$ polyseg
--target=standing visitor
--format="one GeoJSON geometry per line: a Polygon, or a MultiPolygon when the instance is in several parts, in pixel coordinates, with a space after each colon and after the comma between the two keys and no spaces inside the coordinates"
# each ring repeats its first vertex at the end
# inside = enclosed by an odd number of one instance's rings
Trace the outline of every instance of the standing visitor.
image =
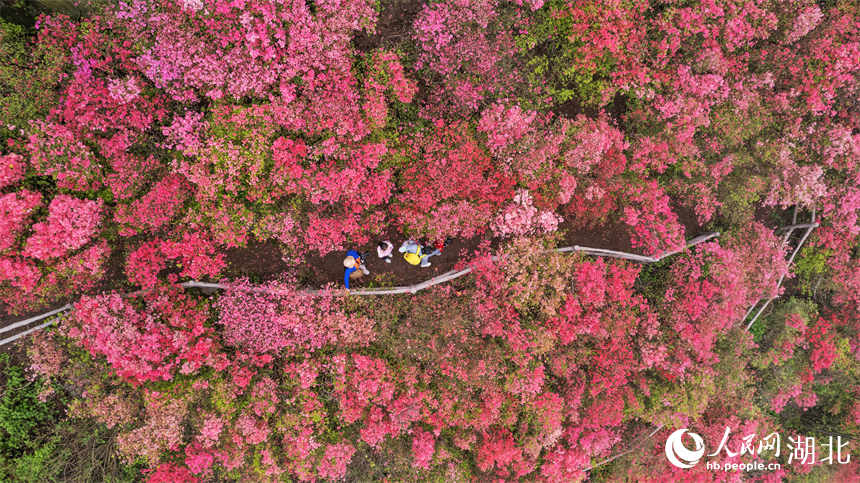
{"type": "Polygon", "coordinates": [[[443,241],[442,239],[438,239],[434,242],[434,246],[436,250],[442,251],[445,247],[449,246],[452,242],[453,241],[451,237],[445,237],[447,238],[443,241]]]}
{"type": "Polygon", "coordinates": [[[392,253],[393,249],[393,245],[390,241],[386,240],[378,243],[377,251],[379,258],[384,259],[386,263],[391,263],[392,253]]]}

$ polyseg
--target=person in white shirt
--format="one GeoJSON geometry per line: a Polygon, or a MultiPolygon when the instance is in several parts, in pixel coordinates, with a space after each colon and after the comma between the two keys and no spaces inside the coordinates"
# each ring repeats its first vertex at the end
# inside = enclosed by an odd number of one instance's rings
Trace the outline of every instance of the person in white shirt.
{"type": "Polygon", "coordinates": [[[378,257],[384,259],[386,263],[391,263],[393,247],[393,245],[390,241],[386,240],[386,241],[379,242],[377,249],[378,257]]]}

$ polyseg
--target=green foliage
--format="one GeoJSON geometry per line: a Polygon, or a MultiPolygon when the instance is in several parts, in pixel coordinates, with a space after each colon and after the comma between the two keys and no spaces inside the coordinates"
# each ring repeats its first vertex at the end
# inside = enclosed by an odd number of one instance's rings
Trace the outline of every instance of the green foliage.
{"type": "Polygon", "coordinates": [[[618,464],[615,459],[610,462],[595,468],[588,472],[588,481],[595,483],[607,482],[612,481],[614,471],[618,464]]]}
{"type": "Polygon", "coordinates": [[[822,247],[807,243],[801,250],[795,261],[794,271],[795,277],[793,281],[805,296],[815,296],[819,290],[825,288],[821,286],[823,280],[827,280],[825,276],[828,270],[827,261],[833,254],[832,250],[822,248],[822,247]]]}
{"type": "Polygon", "coordinates": [[[404,103],[394,98],[390,103],[391,108],[388,120],[388,129],[393,132],[412,133],[431,128],[430,121],[420,116],[420,105],[416,102],[404,103]]]}
{"type": "Polygon", "coordinates": [[[72,482],[76,483],[93,482],[120,483],[142,481],[141,467],[124,465],[119,459],[116,449],[116,432],[100,424],[88,419],[69,419],[58,423],[44,436],[33,441],[33,451],[16,459],[7,469],[0,482],[11,481],[26,483],[61,482],[72,482]]]}
{"type": "Polygon", "coordinates": [[[43,431],[55,414],[49,403],[40,401],[37,397],[43,386],[40,380],[31,381],[27,380],[21,367],[12,363],[8,354],[1,354],[0,359],[2,386],[2,397],[0,401],[0,482],[23,481],[34,482],[49,481],[52,475],[45,470],[43,461],[53,452],[53,447],[49,445],[41,446],[34,442],[38,435],[43,431]]]}
{"type": "Polygon", "coordinates": [[[768,348],[780,341],[787,339],[794,330],[785,326],[785,319],[792,314],[799,315],[808,321],[812,320],[817,314],[817,306],[810,301],[793,297],[783,301],[773,301],[773,310],[765,313],[757,319],[750,330],[754,337],[754,342],[762,347],[761,353],[766,353],[768,348]]]}
{"type": "Polygon", "coordinates": [[[635,286],[646,298],[652,306],[659,306],[665,296],[666,290],[671,279],[671,269],[673,262],[672,258],[667,258],[655,263],[650,263],[642,264],[635,286]]]}
{"type": "Polygon", "coordinates": [[[736,149],[755,137],[768,127],[773,121],[769,112],[763,106],[755,106],[740,112],[733,103],[726,103],[715,107],[710,126],[703,128],[702,132],[708,134],[712,133],[726,142],[726,147],[730,149],[736,149]]]}
{"type": "Polygon", "coordinates": [[[10,474],[14,475],[16,481],[37,483],[35,482],[57,481],[57,472],[51,471],[48,463],[57,450],[55,437],[31,453],[23,455],[15,460],[10,470],[10,474]]]}
{"type": "MultiPolygon", "coordinates": [[[[750,327],[750,331],[753,336],[755,342],[757,342],[761,340],[768,328],[761,317],[750,327]]],[[[750,315],[754,315],[756,311],[761,307],[757,306],[755,310],[750,315]]]]}
{"type": "Polygon", "coordinates": [[[720,216],[726,225],[735,227],[744,225],[753,220],[756,205],[759,201],[766,185],[765,179],[744,170],[733,172],[720,183],[717,199],[722,205],[720,216]]]}
{"type": "Polygon", "coordinates": [[[574,45],[566,48],[555,48],[546,50],[558,51],[560,55],[536,55],[528,61],[528,79],[530,84],[539,85],[545,79],[551,79],[548,89],[548,93],[559,105],[571,100],[579,100],[590,106],[600,104],[599,94],[604,87],[603,82],[597,78],[599,73],[607,73],[609,69],[599,72],[582,71],[577,65],[574,45]]]}
{"type": "Polygon", "coordinates": [[[27,126],[29,120],[44,118],[51,107],[57,104],[58,96],[56,87],[63,78],[64,69],[68,68],[65,54],[55,47],[47,43],[34,44],[27,29],[0,19],[0,142],[5,144],[8,139],[19,137],[20,133],[17,129],[27,126]],[[14,130],[8,129],[9,125],[16,126],[14,130]]]}
{"type": "Polygon", "coordinates": [[[52,199],[57,192],[56,180],[51,176],[38,176],[34,175],[32,176],[28,176],[22,183],[22,188],[28,190],[38,192],[44,196],[46,200],[52,199]]]}
{"type": "Polygon", "coordinates": [[[751,378],[749,373],[748,362],[753,354],[750,334],[742,327],[736,327],[717,340],[714,352],[718,355],[718,361],[713,366],[715,370],[714,384],[718,389],[711,398],[724,407],[734,406],[743,411],[750,411],[749,417],[756,418],[756,408],[750,403],[744,403],[750,400],[755,391],[750,385],[751,378]]]}
{"type": "Polygon", "coordinates": [[[28,448],[28,443],[32,437],[45,422],[51,419],[52,412],[48,404],[39,400],[37,396],[43,388],[40,380],[28,381],[24,376],[23,369],[17,365],[13,365],[8,354],[2,354],[0,358],[0,365],[2,365],[3,391],[0,401],[0,454],[9,455],[15,455],[20,454],[28,448]]]}
{"type": "Polygon", "coordinates": [[[249,110],[237,105],[225,104],[221,109],[222,115],[216,115],[209,121],[211,126],[209,135],[220,141],[218,148],[213,150],[216,172],[228,173],[235,177],[234,186],[241,188],[233,195],[243,198],[254,191],[253,187],[258,178],[270,172],[274,164],[270,149],[276,133],[273,127],[248,114],[249,110]],[[231,116],[238,116],[248,115],[252,120],[245,125],[231,121],[231,116]]]}
{"type": "MultiPolygon", "coordinates": [[[[699,376],[695,376],[682,383],[675,381],[671,382],[659,379],[656,375],[651,377],[652,382],[648,388],[650,393],[637,392],[637,400],[641,409],[636,413],[640,419],[657,421],[662,413],[667,401],[674,407],[680,408],[686,414],[690,414],[692,419],[698,418],[707,407],[710,397],[714,392],[713,381],[699,376]]],[[[625,408],[625,416],[631,417],[633,412],[627,413],[625,408]]]]}
{"type": "Polygon", "coordinates": [[[387,273],[377,273],[373,275],[367,286],[368,288],[381,287],[390,287],[398,285],[394,274],[390,272],[387,273]]]}
{"type": "Polygon", "coordinates": [[[530,85],[537,86],[545,86],[554,103],[561,104],[571,100],[577,100],[586,106],[595,107],[602,105],[600,93],[610,84],[606,81],[614,66],[614,61],[607,55],[593,68],[583,68],[580,51],[586,45],[584,41],[575,37],[568,37],[567,33],[572,29],[572,20],[570,16],[557,14],[564,8],[565,2],[547,2],[544,7],[535,13],[534,21],[527,33],[516,38],[517,47],[525,51],[531,51],[527,65],[527,78],[530,85]]]}

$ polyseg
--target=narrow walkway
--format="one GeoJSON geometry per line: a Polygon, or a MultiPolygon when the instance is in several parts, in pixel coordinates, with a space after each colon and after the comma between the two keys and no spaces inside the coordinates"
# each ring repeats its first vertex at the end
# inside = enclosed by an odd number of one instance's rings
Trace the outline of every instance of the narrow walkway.
{"type": "MultiPolygon", "coordinates": [[[[694,238],[684,246],[664,253],[654,257],[645,256],[604,249],[574,246],[545,251],[563,253],[581,252],[589,255],[624,259],[646,263],[654,263],[660,260],[718,236],[720,233],[712,233],[694,238]]],[[[395,287],[359,289],[359,290],[328,292],[334,295],[382,295],[412,293],[465,275],[471,272],[471,266],[461,270],[451,271],[415,285],[395,287]]],[[[72,303],[43,314],[20,321],[0,329],[0,333],[11,331],[28,325],[58,314],[73,310],[72,303]]],[[[48,326],[62,318],[58,317],[0,341],[1,346],[11,343],[35,331],[48,326]]],[[[229,288],[229,284],[202,282],[192,280],[178,284],[187,288],[195,287],[206,289],[224,289],[229,288]]],[[[306,293],[315,294],[321,291],[309,288],[306,293]]],[[[133,292],[124,296],[135,296],[140,292],[133,292]]],[[[255,290],[265,292],[268,290],[260,288],[255,290]]]]}

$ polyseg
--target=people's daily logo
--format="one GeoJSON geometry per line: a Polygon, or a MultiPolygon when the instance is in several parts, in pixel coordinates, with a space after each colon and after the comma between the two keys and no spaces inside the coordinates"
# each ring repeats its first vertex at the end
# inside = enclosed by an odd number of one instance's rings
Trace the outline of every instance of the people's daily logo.
{"type": "MultiPolygon", "coordinates": [[[[834,460],[840,464],[847,464],[851,461],[848,449],[851,440],[843,442],[841,435],[827,437],[827,443],[816,444],[816,438],[791,434],[784,449],[782,443],[783,438],[776,431],[759,439],[756,446],[756,433],[749,434],[741,438],[740,445],[730,444],[731,428],[727,426],[720,443],[714,452],[706,456],[717,457],[716,461],[709,460],[706,464],[707,469],[728,471],[773,470],[781,468],[783,460],[776,460],[782,455],[787,458],[787,463],[810,465],[824,463],[832,464],[834,460]],[[761,459],[764,452],[770,453],[766,460],[761,459]],[[746,456],[745,461],[734,460],[746,456]]],[[[705,454],[705,445],[702,437],[685,428],[674,431],[667,439],[665,446],[665,453],[669,462],[677,468],[690,469],[697,465],[705,454]],[[691,439],[692,449],[681,440],[686,433],[689,445],[691,439]]]]}
{"type": "Polygon", "coordinates": [[[672,464],[679,468],[691,468],[696,465],[703,455],[705,451],[703,439],[698,435],[694,433],[688,433],[695,445],[694,450],[689,450],[682,441],[682,436],[689,431],[686,428],[677,430],[670,435],[665,445],[665,452],[668,459],[672,464]]]}

